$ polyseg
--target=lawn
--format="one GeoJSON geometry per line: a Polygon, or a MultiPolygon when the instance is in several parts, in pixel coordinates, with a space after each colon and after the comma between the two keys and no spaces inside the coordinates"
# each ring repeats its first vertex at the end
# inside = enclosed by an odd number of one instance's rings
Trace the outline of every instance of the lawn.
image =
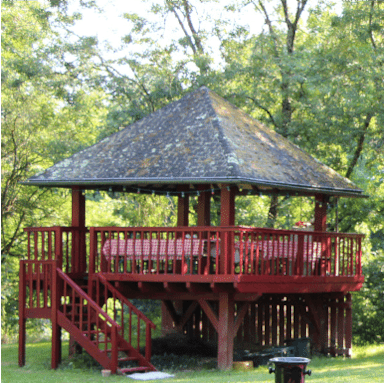
{"type": "MultiPolygon", "coordinates": [[[[18,349],[16,344],[1,346],[1,381],[5,383],[11,382],[42,383],[50,383],[121,382],[127,382],[127,378],[122,376],[112,376],[108,378],[102,378],[100,370],[89,368],[75,368],[68,359],[68,343],[63,343],[63,365],[57,370],[50,370],[50,343],[44,341],[43,343],[27,344],[26,367],[18,368],[18,349]]],[[[359,347],[354,348],[353,357],[349,359],[340,357],[339,358],[313,357],[308,367],[312,372],[312,376],[306,376],[306,382],[321,383],[330,382],[353,383],[357,382],[364,383],[384,382],[384,345],[375,346],[359,347]]],[[[226,372],[205,369],[184,371],[172,371],[175,378],[162,380],[159,382],[190,382],[194,383],[229,382],[259,382],[263,383],[274,382],[274,375],[269,375],[267,366],[261,366],[251,371],[247,372],[230,371],[226,372]]]]}

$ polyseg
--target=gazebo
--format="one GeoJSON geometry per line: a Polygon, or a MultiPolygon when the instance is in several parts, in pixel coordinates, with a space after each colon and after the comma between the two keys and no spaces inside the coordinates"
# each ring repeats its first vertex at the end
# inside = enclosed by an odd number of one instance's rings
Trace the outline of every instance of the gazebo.
{"type": "Polygon", "coordinates": [[[364,280],[361,270],[361,245],[363,235],[328,232],[326,222],[328,205],[331,197],[363,197],[363,192],[351,182],[309,155],[288,140],[266,127],[207,88],[202,87],[27,180],[26,185],[72,189],[72,227],[27,227],[28,248],[20,270],[20,309],[19,366],[25,364],[25,323],[27,318],[42,317],[52,320],[52,368],[56,368],[60,360],[61,329],[68,331],[76,342],[106,368],[119,372],[155,370],[151,363],[151,329],[155,326],[128,300],[135,298],[162,300],[163,330],[179,331],[205,341],[216,341],[218,345],[218,368],[232,368],[234,340],[254,342],[263,345],[282,345],[288,339],[308,337],[317,351],[334,355],[350,353],[352,337],[351,292],[359,290],[364,280]],[[177,227],[86,227],[85,194],[87,190],[176,196],[178,201],[177,227]],[[236,196],[248,195],[258,197],[265,194],[314,197],[314,230],[283,230],[236,225],[236,196]],[[210,203],[212,195],[220,197],[220,226],[212,226],[210,220],[210,203]],[[197,226],[189,226],[189,198],[198,195],[197,226]],[[137,366],[121,368],[120,362],[136,362],[137,366]],[[144,337],[146,345],[144,354],[139,353],[144,337]]]}

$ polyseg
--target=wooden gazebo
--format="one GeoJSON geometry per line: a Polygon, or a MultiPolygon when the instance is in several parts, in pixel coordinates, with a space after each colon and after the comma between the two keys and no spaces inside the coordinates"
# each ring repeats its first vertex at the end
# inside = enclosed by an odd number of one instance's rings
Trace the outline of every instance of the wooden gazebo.
{"type": "Polygon", "coordinates": [[[56,368],[60,360],[61,329],[68,331],[76,342],[105,367],[115,372],[154,370],[151,364],[151,329],[155,326],[128,301],[133,298],[155,299],[163,301],[163,329],[183,332],[204,341],[216,341],[218,345],[218,368],[232,368],[234,339],[266,345],[282,345],[286,339],[308,337],[317,351],[334,355],[338,353],[350,354],[352,338],[351,292],[361,289],[364,278],[361,273],[361,235],[326,232],[327,209],[330,197],[362,197],[362,190],[278,134],[264,126],[207,88],[202,87],[28,180],[25,185],[72,189],[72,227],[27,227],[28,246],[20,271],[20,309],[19,365],[25,364],[25,323],[27,318],[39,317],[52,319],[52,368],[56,368]],[[178,227],[86,227],[85,190],[96,190],[178,196],[178,227]],[[255,194],[255,198],[265,194],[315,197],[314,230],[280,230],[236,225],[235,196],[255,194]],[[221,196],[220,226],[210,225],[210,200],[213,195],[221,196]],[[189,200],[190,196],[198,196],[197,226],[189,226],[189,200]],[[135,367],[120,369],[120,361],[138,363],[135,367]],[[140,354],[140,341],[146,337],[145,355],[140,354]]]}

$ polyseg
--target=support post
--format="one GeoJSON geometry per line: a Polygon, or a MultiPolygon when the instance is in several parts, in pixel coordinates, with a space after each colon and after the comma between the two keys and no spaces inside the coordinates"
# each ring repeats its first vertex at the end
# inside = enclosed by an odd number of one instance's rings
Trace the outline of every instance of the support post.
{"type": "MultiPolygon", "coordinates": [[[[327,232],[327,206],[328,200],[326,195],[318,194],[315,197],[315,211],[314,226],[314,230],[320,232],[327,232]]],[[[330,257],[331,251],[331,242],[324,238],[321,238],[321,253],[320,272],[323,277],[327,274],[330,274],[331,270],[331,261],[330,257]]]]}
{"type": "Polygon", "coordinates": [[[61,329],[57,322],[57,314],[59,306],[60,294],[57,276],[56,268],[56,264],[52,263],[50,266],[51,270],[52,280],[52,304],[51,314],[52,330],[52,343],[51,368],[56,369],[61,361],[61,329]]]}
{"type": "Polygon", "coordinates": [[[218,333],[218,368],[221,370],[228,370],[232,368],[233,362],[234,331],[234,298],[231,294],[225,293],[219,293],[219,310],[218,333]]]}
{"type": "MultiPolygon", "coordinates": [[[[189,194],[185,192],[184,196],[180,195],[178,197],[178,202],[177,221],[177,226],[180,227],[185,227],[189,226],[189,194]]],[[[178,192],[182,192],[186,191],[186,187],[181,186],[177,188],[178,192]]]]}
{"type": "MultiPolygon", "coordinates": [[[[235,189],[228,185],[223,185],[221,188],[221,226],[227,227],[235,225],[235,189]]],[[[232,270],[233,264],[231,257],[231,252],[233,248],[233,239],[230,232],[223,232],[223,238],[221,238],[221,255],[219,265],[219,274],[232,274],[232,270]]]]}
{"type": "Polygon", "coordinates": [[[72,226],[80,229],[84,229],[73,233],[73,250],[71,262],[71,272],[86,272],[86,252],[85,229],[86,218],[85,215],[85,198],[80,187],[72,187],[72,226]]]}
{"type": "MultiPolygon", "coordinates": [[[[210,226],[210,199],[211,197],[210,192],[206,191],[202,191],[199,196],[198,199],[197,220],[197,225],[200,226],[210,226]]],[[[204,185],[199,185],[198,190],[204,190],[208,188],[204,185]]]]}
{"type": "Polygon", "coordinates": [[[314,231],[318,231],[325,232],[327,228],[327,196],[326,196],[322,194],[316,194],[315,199],[315,206],[314,227],[314,231]]]}
{"type": "MultiPolygon", "coordinates": [[[[72,243],[71,272],[74,273],[82,273],[86,271],[86,250],[85,227],[86,220],[85,211],[85,198],[80,187],[76,186],[72,188],[72,226],[81,229],[77,231],[73,231],[72,236],[72,243]]],[[[81,348],[76,346],[76,342],[72,336],[70,336],[69,345],[69,354],[71,357],[75,353],[81,353],[81,348]]]]}
{"type": "Polygon", "coordinates": [[[26,277],[25,268],[25,264],[22,260],[20,263],[19,284],[19,339],[18,362],[20,367],[25,366],[26,344],[26,325],[25,312],[26,294],[25,281],[26,277]]]}

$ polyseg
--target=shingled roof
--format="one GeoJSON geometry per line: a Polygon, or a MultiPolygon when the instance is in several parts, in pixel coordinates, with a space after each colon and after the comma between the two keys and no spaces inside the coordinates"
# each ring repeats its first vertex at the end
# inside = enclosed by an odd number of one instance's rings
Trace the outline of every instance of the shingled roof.
{"type": "Polygon", "coordinates": [[[217,184],[235,184],[240,185],[254,192],[282,192],[293,191],[307,193],[322,193],[334,195],[359,196],[363,192],[350,181],[306,153],[291,142],[254,119],[206,87],[202,87],[102,140],[94,145],[56,164],[42,173],[32,177],[24,184],[53,187],[65,187],[78,186],[86,188],[95,188],[111,187],[117,190],[121,189],[134,190],[142,187],[155,190],[176,190],[177,185],[217,184]]]}

